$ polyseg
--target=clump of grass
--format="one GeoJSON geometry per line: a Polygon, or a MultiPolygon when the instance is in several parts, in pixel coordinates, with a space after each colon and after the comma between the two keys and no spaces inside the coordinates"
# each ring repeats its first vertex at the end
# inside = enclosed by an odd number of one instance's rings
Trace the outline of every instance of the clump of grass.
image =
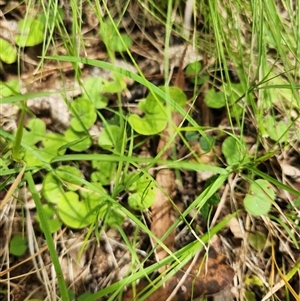
{"type": "MultiPolygon", "coordinates": [[[[35,189],[41,175],[50,174],[56,184],[55,188],[65,200],[70,201],[70,195],[86,199],[98,195],[105,199],[105,206],[93,205],[93,200],[78,225],[90,226],[85,242],[89,240],[95,229],[98,240],[106,227],[116,227],[132,259],[131,270],[123,279],[97,291],[83,300],[96,300],[109,294],[109,300],[121,299],[124,287],[172,262],[180,261],[182,267],[203,245],[211,245],[210,236],[222,233],[225,246],[232,246],[233,235],[226,237],[224,229],[229,219],[221,214],[221,208],[231,207],[232,218],[238,221],[241,241],[238,251],[227,249],[237,269],[235,282],[238,289],[235,297],[239,300],[265,299],[271,296],[278,298],[275,288],[279,290],[285,285],[284,299],[297,293],[289,281],[297,273],[293,249],[298,249],[297,200],[300,196],[283,169],[298,157],[298,113],[299,109],[298,60],[299,20],[298,9],[285,0],[279,4],[239,1],[211,1],[192,4],[192,29],[190,36],[181,25],[184,18],[185,3],[169,1],[165,2],[131,2],[117,3],[118,11],[103,3],[68,4],[63,12],[56,2],[50,1],[47,6],[43,3],[26,3],[26,12],[23,23],[31,22],[31,29],[41,23],[44,30],[38,67],[42,75],[47,69],[47,63],[56,61],[62,83],[66,80],[61,67],[66,61],[73,65],[74,78],[82,89],[82,98],[69,99],[63,85],[60,91],[72,115],[70,128],[63,132],[66,137],[49,135],[39,120],[30,127],[26,124],[29,133],[23,131],[27,111],[26,100],[43,95],[52,96],[49,91],[20,94],[14,85],[9,85],[9,93],[2,95],[1,104],[17,104],[20,108],[21,116],[16,134],[0,129],[0,142],[4,144],[1,176],[7,177],[1,188],[8,190],[1,209],[10,205],[10,198],[16,194],[17,186],[26,183],[32,195],[55,270],[61,299],[65,301],[71,300],[52,235],[55,233],[50,223],[56,213],[67,226],[69,220],[56,205],[58,200],[51,201],[44,189],[42,195],[35,189]],[[174,230],[180,223],[195,232],[186,218],[196,212],[199,217],[205,207],[207,228],[201,239],[184,247],[160,262],[144,267],[153,256],[154,249],[148,249],[148,254],[142,259],[121,225],[125,217],[137,229],[161,244],[147,226],[145,212],[136,214],[122,203],[122,195],[131,193],[126,186],[126,174],[131,170],[138,170],[136,182],[151,174],[154,166],[163,165],[175,169],[180,180],[180,171],[212,172],[218,175],[179,215],[173,226],[174,230]],[[145,124],[138,120],[141,129],[136,128],[123,104],[122,98],[129,90],[126,77],[146,88],[153,102],[160,110],[155,116],[164,126],[174,111],[182,115],[184,120],[175,130],[167,146],[174,144],[176,135],[180,136],[182,146],[189,150],[193,160],[178,160],[175,148],[171,160],[161,160],[161,153],[149,158],[139,158],[136,141],[151,141],[152,136],[162,131],[149,132],[151,137],[146,139],[145,124]],[[188,113],[172,94],[170,79],[174,70],[169,54],[173,38],[190,45],[203,57],[202,66],[185,73],[185,80],[193,76],[186,89],[191,89],[188,113]],[[134,44],[134,21],[141,34],[140,40],[146,39],[155,46],[163,71],[164,89],[159,88],[148,79],[139,66],[141,58],[130,50],[134,44]],[[109,162],[109,183],[101,182],[99,174],[87,179],[69,170],[66,178],[59,174],[57,167],[66,164],[73,164],[75,169],[81,173],[81,162],[92,162],[96,166],[109,162]],[[101,86],[97,94],[93,94],[93,85],[86,84],[82,65],[108,70],[111,74],[110,80],[97,78],[97,87],[101,86]],[[192,112],[201,98],[214,120],[203,126],[192,112]],[[105,135],[95,144],[90,133],[93,126],[98,120],[105,128],[105,135]],[[157,43],[151,34],[146,34],[150,25],[163,31],[162,43],[157,43]],[[96,20],[91,37],[85,33],[87,12],[96,20]],[[207,206],[220,189],[224,192],[216,211],[207,206]],[[133,65],[136,73],[117,66],[119,56],[133,65]],[[129,16],[133,6],[145,16],[131,20],[129,16]],[[116,94],[115,107],[108,107],[107,94],[116,94]],[[108,62],[88,57],[101,50],[108,62]],[[89,47],[88,38],[100,40],[100,48],[89,47]],[[287,240],[289,247],[287,253],[275,252],[280,245],[286,245],[287,240]],[[192,141],[202,149],[201,155],[191,147],[192,141]],[[201,161],[207,153],[213,154],[213,160],[201,161]],[[258,287],[259,297],[250,291],[253,286],[258,287]],[[46,213],[45,200],[54,211],[46,213]],[[286,254],[293,267],[286,269],[286,254]],[[264,255],[271,258],[270,266],[262,259],[264,255]],[[271,278],[273,270],[283,282],[271,278]],[[39,11],[34,20],[28,21],[34,11],[39,11]],[[104,116],[109,111],[113,117],[108,119],[104,116]],[[124,25],[125,16],[131,21],[124,25]],[[277,195],[285,196],[280,202],[277,195]],[[255,259],[258,267],[250,263],[255,259]],[[239,251],[243,253],[243,257],[238,256],[239,251]],[[197,133],[191,138],[190,133],[197,133]],[[108,208],[113,208],[108,215],[108,208]]],[[[25,42],[13,45],[13,59],[0,58],[8,64],[16,60],[20,82],[23,46],[33,46],[25,42]]],[[[147,125],[153,125],[153,113],[141,101],[140,109],[148,118],[147,125]]],[[[55,296],[56,286],[46,277],[48,290],[55,296]]],[[[88,243],[84,242],[80,254],[82,255],[88,243]]],[[[147,208],[138,204],[136,208],[147,208]]]]}

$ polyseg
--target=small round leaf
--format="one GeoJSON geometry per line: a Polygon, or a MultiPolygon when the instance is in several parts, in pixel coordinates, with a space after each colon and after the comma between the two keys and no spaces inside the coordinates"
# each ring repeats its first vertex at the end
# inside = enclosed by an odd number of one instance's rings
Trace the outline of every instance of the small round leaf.
{"type": "Polygon", "coordinates": [[[107,97],[102,95],[103,89],[103,85],[104,81],[102,78],[98,77],[90,77],[85,80],[84,85],[83,83],[84,91],[83,98],[87,98],[91,100],[97,109],[101,109],[106,107],[108,103],[108,99],[107,97]]]}
{"type": "MultiPolygon", "coordinates": [[[[66,141],[64,136],[60,134],[56,133],[46,133],[42,140],[43,145],[45,149],[50,149],[54,151],[58,151],[64,144],[65,146],[66,141]]],[[[59,152],[60,155],[62,155],[65,153],[65,149],[59,152]]]]}
{"type": "MultiPolygon", "coordinates": [[[[179,88],[175,86],[171,86],[173,87],[169,87],[169,91],[170,97],[175,103],[182,107],[184,107],[186,105],[187,99],[186,94],[179,88]]],[[[174,109],[172,110],[176,110],[174,105],[171,104],[171,107],[174,109]]]]}
{"type": "Polygon", "coordinates": [[[266,129],[271,139],[275,141],[281,142],[285,142],[287,138],[288,133],[289,125],[283,121],[276,122],[273,116],[270,115],[266,117],[264,121],[266,129]]]}
{"type": "Polygon", "coordinates": [[[219,91],[220,92],[217,92],[213,89],[211,89],[207,91],[205,96],[204,99],[205,104],[210,108],[217,109],[219,109],[225,106],[226,102],[225,96],[223,92],[219,91]]]}
{"type": "MultiPolygon", "coordinates": [[[[16,50],[9,42],[2,38],[0,38],[0,60],[7,64],[11,64],[15,62],[17,59],[17,52],[16,50]]],[[[3,94],[3,92],[0,93],[3,94]]]]}
{"type": "Polygon", "coordinates": [[[222,145],[222,152],[224,155],[226,159],[227,164],[231,166],[238,165],[243,159],[245,155],[242,151],[242,147],[241,142],[240,142],[235,138],[231,136],[228,136],[224,141],[222,145]]]}
{"type": "Polygon", "coordinates": [[[261,179],[259,179],[250,184],[250,190],[244,199],[244,205],[247,212],[255,216],[258,216],[267,214],[271,208],[272,204],[272,203],[275,199],[275,192],[268,181],[261,179]]]}
{"type": "Polygon", "coordinates": [[[99,203],[104,200],[106,199],[106,195],[107,193],[106,191],[101,184],[102,183],[97,182],[93,182],[90,184],[93,184],[96,188],[102,192],[103,193],[98,193],[100,192],[90,190],[88,187],[84,186],[82,190],[80,192],[81,195],[84,200],[87,200],[92,203],[94,202],[98,202],[99,203]]]}
{"type": "Polygon", "coordinates": [[[45,197],[47,201],[54,204],[58,203],[59,199],[63,196],[64,192],[64,191],[62,188],[61,182],[51,173],[48,173],[44,178],[43,180],[42,191],[43,196],[45,197]]]}
{"type": "Polygon", "coordinates": [[[97,169],[98,171],[93,172],[91,175],[92,181],[95,182],[99,182],[103,185],[109,185],[112,181],[114,178],[116,171],[117,165],[115,162],[97,161],[92,161],[92,164],[93,168],[97,169]]]}
{"type": "Polygon", "coordinates": [[[253,231],[255,232],[249,233],[249,243],[256,251],[261,252],[264,248],[266,244],[267,240],[267,239],[266,235],[262,232],[258,231],[253,231]]]}
{"type": "Polygon", "coordinates": [[[38,20],[30,19],[22,20],[18,23],[18,27],[21,33],[21,34],[16,36],[15,39],[16,44],[20,47],[30,46],[34,46],[39,44],[43,42],[44,38],[45,28],[44,24],[38,20]]]}
{"type": "Polygon", "coordinates": [[[109,125],[100,133],[98,141],[99,146],[103,148],[103,149],[120,151],[122,143],[122,136],[123,134],[120,127],[115,125],[109,125]]]}
{"type": "Polygon", "coordinates": [[[203,67],[201,62],[197,61],[193,62],[188,65],[187,66],[185,72],[187,76],[197,76],[197,75],[201,70],[203,67]]]}
{"type": "MultiPolygon", "coordinates": [[[[128,189],[129,191],[134,192],[130,194],[128,198],[128,202],[129,206],[135,210],[143,210],[149,208],[153,203],[155,199],[156,188],[153,180],[148,174],[144,174],[136,180],[128,189]]],[[[131,175],[130,177],[129,175],[128,179],[132,179],[131,175]]],[[[136,175],[136,172],[132,174],[136,175]]]]}
{"type": "Polygon", "coordinates": [[[79,201],[79,196],[76,192],[69,191],[64,194],[61,198],[58,203],[58,212],[59,216],[65,225],[75,229],[80,229],[85,227],[89,225],[94,222],[96,217],[95,213],[96,213],[94,209],[100,204],[98,200],[91,199],[91,201],[85,200],[79,201]]]}
{"type": "Polygon", "coordinates": [[[10,242],[9,249],[10,254],[17,256],[21,256],[22,255],[26,252],[27,248],[27,241],[26,237],[24,237],[20,235],[15,235],[11,240],[10,242]]]}
{"type": "Polygon", "coordinates": [[[83,179],[83,176],[81,172],[76,168],[72,166],[61,166],[56,169],[56,176],[64,182],[68,188],[69,190],[73,190],[74,191],[78,190],[82,183],[81,179],[83,179]]]}
{"type": "Polygon", "coordinates": [[[24,130],[23,133],[23,141],[30,145],[33,145],[40,141],[45,137],[46,133],[46,126],[44,122],[41,119],[37,118],[33,118],[28,122],[27,127],[29,130],[30,131],[24,130]]]}
{"type": "Polygon", "coordinates": [[[81,152],[87,149],[92,145],[92,141],[90,136],[89,136],[84,132],[77,132],[75,131],[71,128],[70,128],[66,130],[65,135],[65,139],[69,142],[67,146],[65,146],[72,150],[77,152],[81,152]]]}
{"type": "MultiPolygon", "coordinates": [[[[18,79],[12,79],[11,81],[5,82],[0,81],[0,88],[1,86],[0,93],[0,97],[7,97],[13,95],[14,95],[20,92],[20,83],[18,79]]],[[[1,59],[1,52],[2,54],[1,47],[2,47],[1,42],[2,44],[1,39],[0,37],[0,61],[1,59]]]]}
{"type": "Polygon", "coordinates": [[[137,133],[147,136],[148,135],[154,135],[160,133],[166,127],[167,123],[167,117],[162,114],[158,115],[150,115],[152,114],[147,115],[143,118],[135,114],[133,114],[128,117],[128,122],[137,133]]]}
{"type": "Polygon", "coordinates": [[[215,140],[212,136],[206,135],[206,137],[202,136],[200,138],[200,145],[201,149],[205,152],[208,152],[212,150],[210,149],[212,149],[215,142],[215,140]]]}
{"type": "MultiPolygon", "coordinates": [[[[58,217],[56,216],[56,212],[52,206],[48,204],[44,204],[46,205],[43,205],[43,211],[47,219],[47,222],[49,226],[51,234],[56,232],[60,229],[62,224],[58,217]]],[[[38,214],[37,216],[37,220],[42,231],[45,232],[40,221],[40,218],[38,214]]]]}
{"type": "Polygon", "coordinates": [[[121,34],[121,39],[119,36],[115,35],[114,35],[110,41],[109,47],[110,49],[111,50],[115,52],[124,52],[129,48],[132,46],[133,42],[131,38],[126,34],[121,34]]]}
{"type": "Polygon", "coordinates": [[[120,77],[116,79],[118,80],[112,81],[105,81],[105,82],[103,86],[103,93],[108,93],[112,94],[115,93],[119,93],[125,89],[126,87],[126,82],[120,77]]]}
{"type": "Polygon", "coordinates": [[[190,132],[186,132],[185,137],[188,141],[189,142],[193,142],[198,140],[199,138],[199,133],[194,131],[188,131],[190,132]]]}
{"type": "MultiPolygon", "coordinates": [[[[144,106],[143,104],[143,109],[145,113],[154,114],[160,113],[163,109],[166,104],[166,99],[160,96],[149,93],[147,97],[146,98],[144,106]]],[[[175,110],[175,106],[173,105],[173,101],[174,102],[183,108],[186,104],[187,99],[185,93],[179,88],[175,86],[172,86],[168,88],[168,92],[171,100],[172,100],[170,104],[173,110],[175,110]]],[[[162,86],[163,87],[159,87],[162,91],[166,93],[166,87],[162,86]]]]}
{"type": "Polygon", "coordinates": [[[86,130],[86,129],[90,129],[95,122],[97,117],[93,103],[88,99],[83,98],[79,98],[75,100],[74,100],[72,104],[73,113],[74,117],[72,118],[70,122],[73,129],[78,132],[82,132],[86,130]]]}

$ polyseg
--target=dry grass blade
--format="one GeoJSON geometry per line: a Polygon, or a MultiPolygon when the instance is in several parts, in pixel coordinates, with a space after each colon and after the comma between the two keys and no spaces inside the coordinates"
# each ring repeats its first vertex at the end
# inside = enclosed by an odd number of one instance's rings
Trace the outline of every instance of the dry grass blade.
{"type": "Polygon", "coordinates": [[[23,162],[24,163],[23,167],[21,171],[18,175],[16,179],[12,185],[7,192],[4,198],[0,203],[0,211],[2,210],[4,206],[8,203],[11,198],[11,197],[17,188],[19,184],[20,183],[26,168],[26,164],[23,162]]]}
{"type": "MultiPolygon", "coordinates": [[[[37,252],[33,254],[29,257],[23,260],[17,264],[13,266],[8,269],[4,270],[0,272],[0,277],[1,277],[18,267],[27,262],[32,260],[32,258],[37,256],[39,255],[48,249],[48,245],[44,245],[46,246],[41,247],[38,252],[37,252]]],[[[56,240],[58,240],[63,234],[66,230],[66,228],[59,233],[55,239],[56,240]]]]}
{"type": "Polygon", "coordinates": [[[272,244],[272,258],[278,272],[283,281],[288,289],[295,299],[295,300],[300,301],[300,297],[299,296],[292,287],[289,283],[287,278],[281,271],[276,261],[274,246],[272,244]]]}

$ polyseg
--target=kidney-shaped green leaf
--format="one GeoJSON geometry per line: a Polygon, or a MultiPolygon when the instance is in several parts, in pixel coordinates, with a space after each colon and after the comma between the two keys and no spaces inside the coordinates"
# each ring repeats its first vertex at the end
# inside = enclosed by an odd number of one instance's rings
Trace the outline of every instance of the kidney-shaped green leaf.
{"type": "Polygon", "coordinates": [[[83,98],[87,98],[91,100],[97,109],[101,109],[106,107],[108,103],[108,99],[106,96],[102,95],[104,83],[103,79],[99,77],[90,77],[85,80],[83,86],[85,90],[83,96],[83,98]]]}
{"type": "Polygon", "coordinates": [[[79,201],[79,196],[76,192],[69,191],[64,194],[61,198],[58,203],[58,212],[59,216],[65,225],[75,229],[80,229],[85,227],[89,225],[95,221],[96,215],[95,208],[99,205],[99,201],[93,198],[86,199],[86,200],[79,201]]]}
{"type": "Polygon", "coordinates": [[[143,210],[149,208],[153,203],[155,199],[156,188],[154,180],[147,174],[143,174],[142,176],[138,177],[138,173],[133,173],[128,175],[128,181],[132,181],[134,176],[137,176],[137,180],[132,183],[128,189],[131,193],[128,198],[128,203],[130,207],[136,210],[143,210]]]}
{"type": "Polygon", "coordinates": [[[11,239],[9,247],[9,252],[14,255],[16,256],[20,256],[24,254],[26,252],[27,248],[27,241],[26,237],[24,237],[20,235],[16,235],[11,239]]]}
{"type": "Polygon", "coordinates": [[[206,92],[204,99],[205,104],[210,108],[217,109],[224,107],[226,103],[226,101],[224,93],[220,91],[218,92],[217,92],[213,89],[211,89],[206,92]]]}
{"type": "Polygon", "coordinates": [[[83,98],[77,98],[77,99],[73,101],[72,105],[73,113],[74,117],[71,120],[71,125],[74,130],[78,132],[82,132],[86,129],[90,129],[91,127],[95,122],[97,117],[94,105],[91,100],[83,98]]]}
{"type": "Polygon", "coordinates": [[[259,179],[250,184],[250,190],[244,199],[244,205],[246,210],[251,214],[256,216],[263,215],[267,214],[271,208],[272,204],[272,203],[275,199],[275,192],[274,190],[268,181],[261,179],[259,179]]]}
{"type": "Polygon", "coordinates": [[[0,38],[0,60],[7,64],[11,64],[14,63],[17,59],[17,52],[16,50],[9,42],[2,38],[0,38]]]}
{"type": "MultiPolygon", "coordinates": [[[[59,230],[62,224],[60,220],[56,214],[56,212],[52,205],[46,204],[44,205],[43,206],[43,210],[44,214],[47,219],[47,222],[51,233],[54,233],[59,230]]],[[[40,218],[38,214],[37,216],[37,220],[42,231],[46,232],[45,231],[43,228],[41,221],[40,223],[40,218]]]]}
{"type": "Polygon", "coordinates": [[[226,159],[227,164],[231,166],[237,165],[242,162],[243,159],[245,155],[243,152],[243,147],[242,142],[231,136],[228,136],[224,141],[222,145],[222,152],[224,155],[226,159]]]}
{"type": "Polygon", "coordinates": [[[154,135],[159,133],[165,128],[167,124],[167,120],[166,116],[156,114],[154,115],[149,114],[142,118],[135,114],[133,114],[128,117],[128,121],[129,123],[136,132],[142,135],[154,135]]]}
{"type": "Polygon", "coordinates": [[[73,190],[74,191],[78,190],[82,183],[81,179],[83,179],[83,176],[81,172],[76,168],[72,166],[61,166],[56,169],[56,176],[64,182],[68,188],[69,190],[73,190]]]}
{"type": "MultiPolygon", "coordinates": [[[[162,91],[166,93],[166,98],[162,98],[162,97],[155,94],[149,93],[145,100],[143,107],[144,112],[150,114],[156,114],[161,112],[166,104],[167,94],[166,87],[162,86],[163,87],[159,87],[162,91]]],[[[175,107],[173,104],[174,102],[183,108],[186,104],[187,99],[185,94],[180,88],[173,86],[169,87],[168,88],[168,92],[170,99],[170,103],[172,110],[173,108],[174,111],[175,107]]]]}
{"type": "Polygon", "coordinates": [[[22,20],[18,23],[18,27],[20,31],[20,35],[15,36],[15,41],[17,45],[21,47],[30,46],[34,46],[39,44],[43,42],[44,38],[45,31],[45,27],[43,23],[41,21],[27,18],[22,20]]]}
{"type": "Polygon", "coordinates": [[[62,187],[61,182],[50,172],[44,177],[42,187],[42,194],[46,199],[49,202],[54,204],[58,203],[59,199],[61,198],[64,193],[64,191],[62,187]]]}
{"type": "Polygon", "coordinates": [[[100,134],[99,136],[98,143],[103,149],[111,150],[115,150],[119,151],[121,149],[122,141],[122,136],[123,134],[120,127],[115,125],[108,125],[100,134]]]}
{"type": "Polygon", "coordinates": [[[68,142],[66,145],[66,147],[70,148],[72,150],[77,152],[81,152],[89,148],[92,144],[92,140],[90,136],[89,136],[84,132],[77,132],[75,131],[71,128],[70,128],[66,130],[65,134],[65,138],[68,142]]]}
{"type": "Polygon", "coordinates": [[[94,172],[91,175],[93,182],[99,182],[103,185],[108,185],[111,183],[115,176],[117,165],[115,162],[99,161],[92,161],[92,167],[98,170],[94,172]]]}

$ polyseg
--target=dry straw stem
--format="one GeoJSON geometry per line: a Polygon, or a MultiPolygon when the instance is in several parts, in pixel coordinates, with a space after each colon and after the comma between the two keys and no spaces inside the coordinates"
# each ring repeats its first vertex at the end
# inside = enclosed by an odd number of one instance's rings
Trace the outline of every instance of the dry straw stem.
{"type": "Polygon", "coordinates": [[[0,212],[4,207],[7,203],[8,203],[11,198],[11,197],[16,190],[19,184],[20,183],[24,173],[26,169],[26,165],[25,162],[21,162],[23,163],[23,167],[19,174],[18,175],[16,179],[7,192],[4,198],[0,203],[0,212]]]}

